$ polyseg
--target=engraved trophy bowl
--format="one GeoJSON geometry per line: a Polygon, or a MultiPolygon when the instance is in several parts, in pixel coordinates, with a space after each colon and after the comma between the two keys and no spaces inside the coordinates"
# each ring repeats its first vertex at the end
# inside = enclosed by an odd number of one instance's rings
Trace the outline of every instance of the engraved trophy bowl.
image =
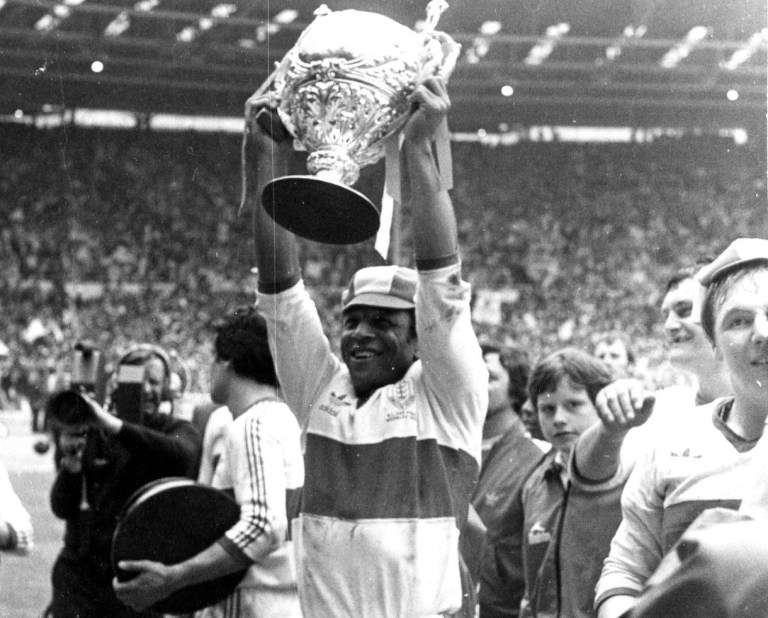
{"type": "Polygon", "coordinates": [[[293,175],[276,178],[264,187],[261,197],[263,207],[277,223],[295,234],[315,241],[333,244],[354,244],[370,238],[378,230],[380,208],[351,186],[358,180],[361,167],[376,163],[384,154],[386,141],[404,125],[410,108],[409,96],[424,79],[434,75],[447,78],[455,65],[460,46],[445,34],[434,31],[434,25],[447,4],[442,0],[432,0],[428,7],[427,25],[422,32],[414,31],[383,15],[355,10],[331,11],[323,5],[315,12],[316,18],[302,33],[297,42],[255,96],[266,93],[273,108],[294,140],[294,148],[308,152],[307,175],[293,175]]]}

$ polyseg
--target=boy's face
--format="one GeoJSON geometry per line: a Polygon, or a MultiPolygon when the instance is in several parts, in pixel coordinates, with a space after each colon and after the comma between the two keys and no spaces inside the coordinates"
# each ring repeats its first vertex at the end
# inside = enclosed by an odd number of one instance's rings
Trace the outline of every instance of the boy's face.
{"type": "Polygon", "coordinates": [[[367,398],[378,388],[399,381],[416,359],[417,347],[412,311],[389,309],[367,306],[352,306],[343,313],[340,346],[342,358],[349,370],[352,383],[358,398],[367,398]]]}
{"type": "Polygon", "coordinates": [[[536,405],[540,424],[544,438],[552,444],[555,449],[567,457],[570,453],[578,438],[586,429],[599,420],[598,414],[585,388],[565,378],[558,383],[556,390],[539,394],[536,405]]]}
{"type": "Polygon", "coordinates": [[[724,361],[729,373],[731,381],[736,391],[759,398],[766,395],[768,387],[768,270],[763,269],[747,275],[733,283],[717,312],[715,320],[715,349],[717,357],[724,361]]]}

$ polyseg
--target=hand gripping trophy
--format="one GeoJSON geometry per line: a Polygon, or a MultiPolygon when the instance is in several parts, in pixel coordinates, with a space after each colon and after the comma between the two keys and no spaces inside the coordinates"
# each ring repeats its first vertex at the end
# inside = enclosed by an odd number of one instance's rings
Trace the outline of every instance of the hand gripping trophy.
{"type": "Polygon", "coordinates": [[[277,178],[265,186],[261,198],[263,207],[276,222],[295,234],[315,241],[334,244],[353,244],[371,237],[378,230],[380,210],[366,196],[351,187],[358,179],[361,167],[375,163],[383,157],[387,140],[396,139],[398,130],[405,124],[410,108],[409,95],[428,76],[448,77],[454,68],[460,48],[449,36],[434,29],[440,16],[447,6],[446,0],[433,0],[428,4],[426,25],[423,31],[416,32],[380,14],[353,10],[333,12],[323,5],[315,11],[316,17],[266,81],[246,102],[246,123],[255,122],[255,112],[266,105],[276,111],[285,127],[294,139],[294,148],[308,151],[307,168],[311,175],[294,175],[277,178]]]}

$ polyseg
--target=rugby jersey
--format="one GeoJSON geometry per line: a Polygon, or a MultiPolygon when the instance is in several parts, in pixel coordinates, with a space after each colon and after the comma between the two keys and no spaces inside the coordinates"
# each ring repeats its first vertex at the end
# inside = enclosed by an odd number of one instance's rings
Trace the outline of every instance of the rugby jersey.
{"type": "Polygon", "coordinates": [[[300,597],[305,614],[317,618],[421,617],[452,612],[461,607],[458,541],[479,467],[483,423],[487,404],[488,375],[470,319],[470,285],[461,280],[459,263],[419,273],[416,300],[416,324],[420,359],[414,363],[400,381],[378,389],[359,407],[346,365],[332,352],[315,307],[301,281],[278,294],[259,294],[259,305],[269,325],[270,343],[286,401],[299,420],[305,442],[306,475],[301,513],[293,525],[300,597]]]}
{"type": "MultiPolygon", "coordinates": [[[[303,461],[300,442],[300,428],[285,404],[277,401],[265,400],[254,405],[231,422],[226,437],[226,446],[212,482],[213,487],[234,490],[234,496],[241,509],[240,519],[219,541],[223,548],[243,563],[251,565],[239,587],[266,591],[274,593],[280,591],[296,595],[296,585],[292,546],[287,540],[288,524],[287,506],[291,501],[292,493],[300,490],[303,480],[303,461]],[[268,539],[273,551],[262,557],[256,539],[268,539]]],[[[267,614],[279,618],[278,613],[267,614]]]]}
{"type": "Polygon", "coordinates": [[[729,396],[697,408],[688,418],[683,431],[670,431],[660,436],[638,461],[627,483],[622,498],[622,522],[614,538],[597,587],[596,606],[609,596],[622,595],[638,596],[662,559],[698,515],[706,509],[716,507],[737,509],[749,485],[747,472],[756,441],[749,442],[739,439],[727,426],[724,419],[733,401],[729,396]]]}

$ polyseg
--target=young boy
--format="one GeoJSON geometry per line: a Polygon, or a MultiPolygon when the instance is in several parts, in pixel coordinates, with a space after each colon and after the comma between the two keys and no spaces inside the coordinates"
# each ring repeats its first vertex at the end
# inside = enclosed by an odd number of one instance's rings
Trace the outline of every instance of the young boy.
{"type": "Polygon", "coordinates": [[[523,488],[524,532],[523,556],[527,589],[521,605],[521,617],[567,616],[573,618],[593,616],[593,592],[613,535],[621,520],[620,497],[628,472],[619,457],[622,442],[629,429],[644,422],[649,412],[644,408],[631,419],[623,419],[621,423],[603,422],[594,403],[599,391],[611,382],[611,372],[603,362],[575,348],[564,348],[542,359],[534,366],[529,383],[529,396],[536,409],[544,437],[552,444],[552,449],[532,473],[523,488]],[[603,462],[614,462],[606,467],[603,462]]]}

